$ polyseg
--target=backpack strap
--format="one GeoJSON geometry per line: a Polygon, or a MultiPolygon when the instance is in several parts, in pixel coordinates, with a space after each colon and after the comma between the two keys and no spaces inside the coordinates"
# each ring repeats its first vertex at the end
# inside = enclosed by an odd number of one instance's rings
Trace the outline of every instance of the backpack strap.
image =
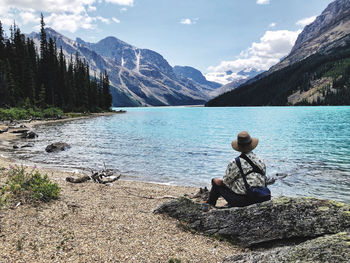
{"type": "Polygon", "coordinates": [[[243,179],[246,190],[248,190],[250,187],[247,181],[246,176],[243,171],[242,167],[241,166],[240,158],[239,156],[235,158],[235,163],[236,161],[237,166],[239,169],[243,179]]]}
{"type": "Polygon", "coordinates": [[[260,173],[258,174],[264,175],[263,171],[254,163],[244,154],[243,153],[239,156],[242,158],[246,161],[252,166],[253,169],[254,170],[249,173],[253,172],[260,173]]]}

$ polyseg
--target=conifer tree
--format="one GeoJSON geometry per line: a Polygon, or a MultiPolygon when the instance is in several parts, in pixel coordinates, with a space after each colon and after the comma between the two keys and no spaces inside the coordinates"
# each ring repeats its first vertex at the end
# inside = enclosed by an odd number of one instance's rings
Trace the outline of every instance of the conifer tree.
{"type": "Polygon", "coordinates": [[[112,104],[112,97],[110,93],[110,88],[109,77],[106,70],[105,70],[102,87],[103,89],[103,98],[104,102],[103,109],[109,110],[112,104]]]}
{"type": "Polygon", "coordinates": [[[36,51],[34,41],[26,38],[15,23],[10,27],[10,37],[6,39],[0,20],[0,107],[9,106],[17,106],[29,108],[35,105],[41,108],[52,106],[60,107],[66,111],[95,111],[99,109],[109,109],[111,102],[109,90],[109,79],[107,73],[102,74],[99,81],[95,78],[91,80],[90,73],[90,68],[85,59],[80,59],[78,52],[76,53],[75,58],[71,55],[68,65],[61,46],[58,53],[56,40],[46,36],[45,25],[42,13],[41,16],[40,45],[40,50],[39,55],[36,51]]]}

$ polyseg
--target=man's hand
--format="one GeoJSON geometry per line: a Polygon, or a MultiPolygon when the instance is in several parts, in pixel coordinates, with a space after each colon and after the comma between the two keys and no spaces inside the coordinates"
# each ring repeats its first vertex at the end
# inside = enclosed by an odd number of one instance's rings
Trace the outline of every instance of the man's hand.
{"type": "Polygon", "coordinates": [[[214,184],[218,186],[223,186],[224,184],[222,179],[220,178],[213,178],[212,181],[212,185],[214,185],[214,184]]]}

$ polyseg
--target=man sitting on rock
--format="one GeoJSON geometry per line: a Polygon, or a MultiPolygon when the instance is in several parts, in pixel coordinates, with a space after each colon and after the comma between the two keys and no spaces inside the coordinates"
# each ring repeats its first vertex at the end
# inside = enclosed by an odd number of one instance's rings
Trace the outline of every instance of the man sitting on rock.
{"type": "Polygon", "coordinates": [[[232,142],[232,146],[235,151],[242,152],[240,156],[232,160],[228,165],[223,179],[219,178],[212,178],[212,187],[208,199],[206,203],[212,206],[215,206],[218,199],[221,195],[227,202],[229,207],[241,207],[269,200],[271,198],[269,190],[266,187],[266,167],[262,159],[251,151],[256,148],[259,139],[250,137],[249,132],[243,131],[238,134],[237,139],[232,142]],[[256,195],[253,191],[257,189],[258,193],[256,195]],[[260,193],[262,189],[263,194],[260,193]]]}

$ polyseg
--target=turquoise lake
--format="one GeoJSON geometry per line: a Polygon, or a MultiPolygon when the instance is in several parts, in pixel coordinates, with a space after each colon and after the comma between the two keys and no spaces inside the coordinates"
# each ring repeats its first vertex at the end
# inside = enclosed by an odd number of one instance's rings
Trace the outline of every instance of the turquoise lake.
{"type": "Polygon", "coordinates": [[[304,195],[338,200],[350,203],[350,107],[239,107],[217,108],[191,107],[163,107],[161,108],[126,108],[127,113],[106,117],[79,120],[55,124],[42,125],[35,128],[39,135],[33,148],[16,152],[16,156],[29,162],[70,169],[102,168],[103,164],[124,174],[126,179],[156,182],[178,185],[209,186],[211,177],[223,177],[227,165],[238,153],[231,148],[231,142],[241,130],[247,130],[254,137],[259,138],[259,144],[255,151],[265,160],[267,167],[267,175],[272,176],[278,173],[287,173],[287,177],[270,186],[274,196],[283,195],[291,196],[304,195]],[[49,154],[44,151],[47,144],[63,140],[73,146],[67,151],[55,154],[49,154]]]}

